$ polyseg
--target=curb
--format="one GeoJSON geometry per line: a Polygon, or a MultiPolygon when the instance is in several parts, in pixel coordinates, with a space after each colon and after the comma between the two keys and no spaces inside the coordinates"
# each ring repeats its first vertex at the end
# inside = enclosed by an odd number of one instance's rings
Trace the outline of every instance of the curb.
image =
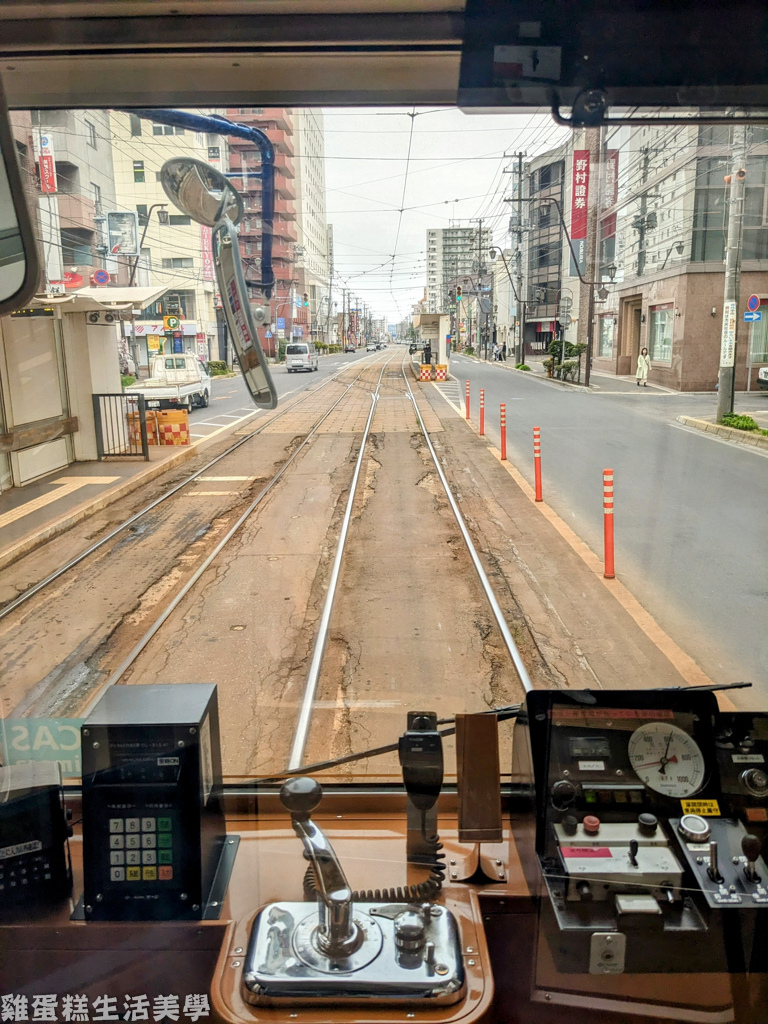
{"type": "Polygon", "coordinates": [[[755,447],[768,451],[768,436],[749,432],[713,423],[709,421],[685,415],[681,415],[676,418],[679,423],[706,433],[722,437],[747,447],[755,447]]]}
{"type": "MultiPolygon", "coordinates": [[[[144,470],[89,501],[85,501],[62,516],[36,531],[22,538],[13,545],[0,552],[0,569],[4,568],[53,537],[65,531],[85,519],[167,472],[172,470],[200,454],[207,447],[208,443],[222,438],[222,434],[217,434],[182,449],[167,459],[149,466],[144,470]]],[[[243,421],[230,425],[232,429],[244,427],[243,421]]],[[[259,425],[266,425],[270,420],[261,420],[259,425]]],[[[224,434],[231,429],[226,428],[224,434]]]]}

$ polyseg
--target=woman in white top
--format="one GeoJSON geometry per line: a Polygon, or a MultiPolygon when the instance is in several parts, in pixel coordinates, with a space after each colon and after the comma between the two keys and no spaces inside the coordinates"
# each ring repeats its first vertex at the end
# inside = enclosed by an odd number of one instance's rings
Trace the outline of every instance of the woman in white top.
{"type": "Polygon", "coordinates": [[[643,347],[638,357],[636,373],[636,382],[639,387],[642,381],[643,386],[647,386],[647,379],[650,366],[650,360],[647,348],[643,347]]]}

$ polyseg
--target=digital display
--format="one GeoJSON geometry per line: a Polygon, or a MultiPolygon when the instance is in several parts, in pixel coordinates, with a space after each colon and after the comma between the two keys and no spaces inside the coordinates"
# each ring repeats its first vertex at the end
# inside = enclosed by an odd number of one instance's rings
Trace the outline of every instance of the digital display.
{"type": "Polygon", "coordinates": [[[610,745],[608,739],[603,736],[573,736],[568,738],[570,755],[572,759],[587,758],[610,758],[610,745]]]}

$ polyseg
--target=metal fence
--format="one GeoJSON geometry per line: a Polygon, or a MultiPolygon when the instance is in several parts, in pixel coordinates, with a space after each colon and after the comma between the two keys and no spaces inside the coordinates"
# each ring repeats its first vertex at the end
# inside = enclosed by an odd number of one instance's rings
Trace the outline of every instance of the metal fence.
{"type": "Polygon", "coordinates": [[[149,461],[149,450],[146,415],[146,403],[143,395],[121,394],[93,394],[93,404],[98,460],[110,457],[141,457],[149,461]]]}

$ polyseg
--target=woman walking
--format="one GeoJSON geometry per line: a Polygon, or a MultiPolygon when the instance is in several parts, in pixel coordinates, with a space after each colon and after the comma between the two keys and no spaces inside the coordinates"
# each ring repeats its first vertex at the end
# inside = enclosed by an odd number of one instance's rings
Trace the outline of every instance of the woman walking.
{"type": "Polygon", "coordinates": [[[650,360],[647,348],[643,347],[638,357],[636,373],[636,379],[637,386],[643,385],[647,388],[647,379],[650,366],[650,360]]]}

